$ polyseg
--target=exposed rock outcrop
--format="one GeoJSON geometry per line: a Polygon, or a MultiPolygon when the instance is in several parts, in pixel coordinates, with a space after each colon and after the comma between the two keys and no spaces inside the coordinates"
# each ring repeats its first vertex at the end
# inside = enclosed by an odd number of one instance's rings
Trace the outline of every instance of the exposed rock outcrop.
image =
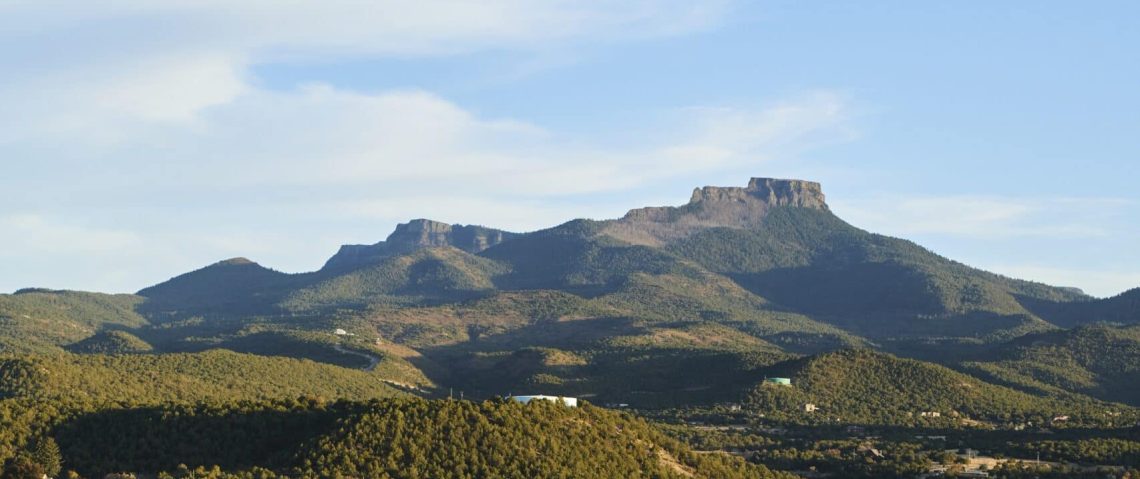
{"type": "Polygon", "coordinates": [[[770,208],[777,207],[793,207],[829,210],[820,183],[807,181],[765,178],[752,178],[746,187],[719,187],[709,186],[695,189],[688,204],[678,207],[650,207],[631,210],[623,218],[611,221],[603,228],[602,233],[631,243],[658,246],[672,240],[685,237],[700,229],[712,227],[752,228],[760,225],[770,208]]]}
{"type": "Polygon", "coordinates": [[[345,245],[331,258],[326,263],[322,270],[337,269],[346,269],[376,262],[385,257],[412,252],[424,248],[450,246],[472,253],[477,253],[511,238],[518,234],[476,225],[455,225],[424,219],[418,219],[399,224],[386,240],[372,245],[345,245]]]}

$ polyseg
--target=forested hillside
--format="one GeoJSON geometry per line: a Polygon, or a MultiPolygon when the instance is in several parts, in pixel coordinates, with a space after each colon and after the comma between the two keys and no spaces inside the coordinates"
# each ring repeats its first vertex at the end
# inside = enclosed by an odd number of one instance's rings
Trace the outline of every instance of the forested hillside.
{"type": "MultiPolygon", "coordinates": [[[[51,442],[59,445],[53,462],[91,478],[117,472],[190,474],[192,469],[216,467],[245,477],[389,477],[393,478],[476,477],[528,478],[539,477],[750,478],[793,478],[730,456],[698,454],[638,419],[585,404],[577,409],[543,401],[528,404],[499,400],[480,403],[461,401],[388,400],[327,402],[313,399],[170,405],[95,410],[53,418],[57,421],[28,444],[33,450],[37,443],[51,442]]],[[[44,457],[16,448],[8,465],[28,463],[33,470],[44,457]]]]}
{"type": "Polygon", "coordinates": [[[1127,403],[1136,406],[1140,406],[1140,345],[1140,326],[1118,327],[1095,325],[1068,330],[1027,336],[1013,341],[1001,348],[988,359],[965,363],[968,371],[1031,391],[1047,394],[1055,394],[1074,391],[1107,400],[1127,403]]]}
{"type": "Polygon", "coordinates": [[[224,400],[291,397],[310,395],[332,398],[366,398],[392,395],[398,393],[369,372],[343,368],[309,361],[280,357],[265,357],[219,350],[193,354],[137,354],[115,355],[91,354],[0,357],[0,399],[25,398],[66,403],[118,403],[147,404],[171,401],[224,400]]]}
{"type": "Polygon", "coordinates": [[[147,319],[136,310],[145,299],[138,296],[120,294],[116,295],[68,291],[57,291],[38,289],[26,289],[10,295],[0,293],[0,352],[35,352],[56,349],[60,346],[84,339],[105,328],[136,328],[147,324],[147,319]]]}
{"type": "Polygon", "coordinates": [[[1037,314],[1062,327],[1072,327],[1101,322],[1128,324],[1140,323],[1140,288],[1134,288],[1118,295],[1103,299],[1088,299],[1081,301],[1055,301],[1027,300],[1026,304],[1037,314]]]}
{"type": "Polygon", "coordinates": [[[960,427],[1011,428],[1033,424],[1051,424],[1056,417],[1067,417],[1061,427],[1127,425],[1140,420],[1140,411],[1124,405],[1108,403],[1074,395],[1059,397],[1039,396],[992,384],[938,365],[893,356],[868,350],[847,350],[783,363],[768,369],[771,373],[792,378],[792,387],[764,383],[756,387],[747,400],[748,408],[772,418],[781,418],[794,423],[820,424],[828,422],[936,427],[960,427]]]}

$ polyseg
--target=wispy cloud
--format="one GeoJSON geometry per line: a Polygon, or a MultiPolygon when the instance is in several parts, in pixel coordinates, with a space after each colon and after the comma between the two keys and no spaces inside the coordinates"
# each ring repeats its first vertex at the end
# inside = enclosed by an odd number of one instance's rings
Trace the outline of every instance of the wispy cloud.
{"type": "Polygon", "coordinates": [[[318,3],[255,1],[237,3],[222,1],[184,2],[123,1],[97,5],[81,3],[65,5],[22,1],[0,3],[0,58],[8,58],[0,98],[6,109],[0,112],[0,143],[29,138],[56,139],[65,134],[72,141],[113,142],[138,133],[139,127],[165,122],[186,122],[213,106],[229,103],[253,87],[249,72],[256,65],[268,62],[323,62],[343,58],[441,56],[495,49],[541,52],[550,49],[570,49],[570,45],[616,42],[688,33],[715,26],[730,11],[730,3],[674,0],[551,2],[504,0],[473,2],[443,0],[370,2],[332,1],[318,3]]]}
{"type": "Polygon", "coordinates": [[[133,232],[102,227],[61,222],[35,214],[23,213],[0,217],[0,230],[5,231],[0,237],[0,257],[25,254],[29,252],[74,253],[84,254],[95,253],[104,253],[137,247],[142,239],[133,232]]]}
{"type": "MultiPolygon", "coordinates": [[[[850,138],[845,99],[820,90],[769,104],[734,108],[682,107],[650,133],[613,144],[570,135],[524,119],[486,116],[430,91],[417,89],[359,92],[318,83],[287,89],[266,89],[252,71],[265,62],[312,63],[338,59],[443,56],[490,50],[573,52],[577,47],[685,34],[711,28],[727,17],[731,2],[645,1],[627,2],[380,2],[366,5],[354,2],[119,2],[102,6],[73,5],[61,10],[39,2],[0,3],[0,52],[21,62],[8,65],[0,89],[0,155],[21,162],[18,174],[0,178],[0,215],[18,219],[24,210],[41,212],[36,222],[24,218],[25,237],[41,240],[3,243],[21,259],[7,258],[5,271],[27,271],[35,261],[105,265],[97,275],[74,269],[67,286],[82,286],[85,274],[93,283],[142,286],[174,268],[231,255],[249,255],[286,270],[303,270],[350,238],[330,239],[327,233],[352,222],[391,223],[421,216],[529,230],[579,216],[607,216],[641,205],[591,199],[705,173],[749,168],[771,156],[793,156],[810,144],[850,138]],[[78,248],[62,238],[88,238],[87,246],[78,248]],[[99,262],[87,257],[95,245],[102,245],[99,262]],[[99,231],[97,224],[112,224],[123,229],[99,231]],[[306,230],[321,230],[319,238],[296,232],[306,230]]],[[[9,272],[0,287],[19,287],[35,277],[9,272]]],[[[380,240],[387,231],[374,227],[362,241],[380,240]]]]}
{"type": "Polygon", "coordinates": [[[1101,237],[1112,234],[1105,220],[1137,206],[1131,200],[1116,198],[1025,198],[1015,197],[954,195],[950,196],[884,196],[835,202],[834,208],[852,223],[869,230],[903,236],[925,234],[932,234],[981,239],[1028,237],[1078,238],[1101,237]]]}

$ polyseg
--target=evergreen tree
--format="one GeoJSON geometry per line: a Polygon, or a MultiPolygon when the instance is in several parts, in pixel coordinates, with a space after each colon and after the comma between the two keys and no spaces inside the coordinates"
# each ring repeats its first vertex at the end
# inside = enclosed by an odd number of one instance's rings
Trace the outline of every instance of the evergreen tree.
{"type": "Polygon", "coordinates": [[[53,438],[49,437],[44,437],[36,441],[33,447],[31,456],[33,461],[42,467],[43,473],[50,477],[55,477],[62,471],[62,458],[59,446],[53,438]]]}

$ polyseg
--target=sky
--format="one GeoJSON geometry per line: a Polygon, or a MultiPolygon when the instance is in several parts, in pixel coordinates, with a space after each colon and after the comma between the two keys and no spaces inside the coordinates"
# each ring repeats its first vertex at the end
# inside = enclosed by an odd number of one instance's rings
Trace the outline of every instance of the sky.
{"type": "Polygon", "coordinates": [[[835,213],[860,228],[910,239],[946,257],[1010,276],[1073,287],[1104,298],[1140,284],[1140,28],[1140,1],[986,1],[520,1],[148,1],[73,2],[0,0],[0,292],[32,287],[128,293],[222,259],[241,256],[285,272],[315,271],[342,244],[370,244],[384,239],[396,224],[416,217],[529,232],[576,218],[612,218],[640,206],[684,204],[695,186],[744,186],[751,176],[819,180],[835,213]]]}

